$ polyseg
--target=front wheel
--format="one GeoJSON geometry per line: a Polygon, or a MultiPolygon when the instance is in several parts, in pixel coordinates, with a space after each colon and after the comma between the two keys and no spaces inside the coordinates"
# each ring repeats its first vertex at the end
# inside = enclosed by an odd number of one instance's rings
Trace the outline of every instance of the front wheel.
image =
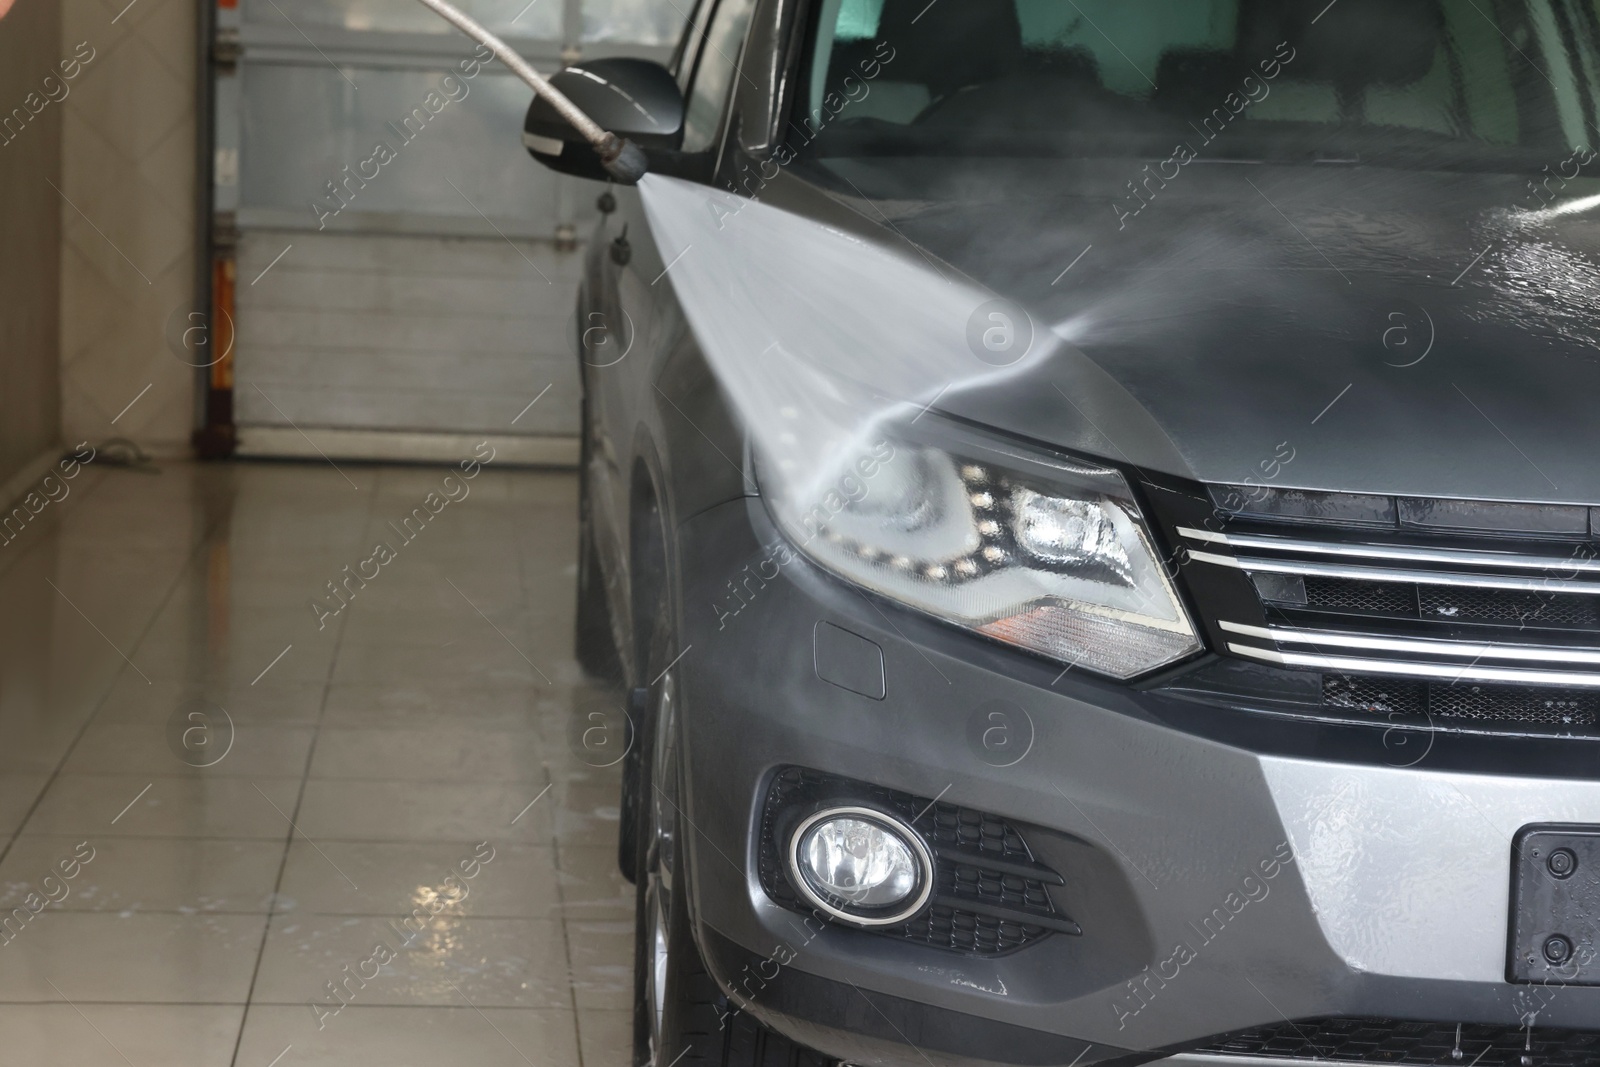
{"type": "MultiPolygon", "coordinates": [[[[733,1003],[706,969],[692,934],[683,870],[664,872],[658,861],[638,887],[638,929],[635,1063],[644,1067],[838,1067],[837,1062],[801,1046],[766,1027],[733,1003]]],[[[661,842],[675,839],[687,821],[674,811],[672,832],[661,835],[653,852],[662,854],[661,842]]]]}
{"type": "MultiPolygon", "coordinates": [[[[694,828],[681,809],[681,761],[677,746],[679,701],[674,657],[677,653],[669,615],[659,612],[647,659],[652,671],[659,671],[644,703],[649,710],[639,737],[640,763],[637,803],[634,1061],[638,1067],[836,1067],[835,1061],[804,1048],[761,1024],[728,999],[705,967],[693,937],[682,847],[694,828]]],[[[743,877],[730,867],[728,877],[743,877]]]]}

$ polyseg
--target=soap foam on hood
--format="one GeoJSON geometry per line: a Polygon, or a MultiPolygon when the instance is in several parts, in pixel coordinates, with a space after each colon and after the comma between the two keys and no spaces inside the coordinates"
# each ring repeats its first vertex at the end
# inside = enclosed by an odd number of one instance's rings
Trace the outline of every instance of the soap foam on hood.
{"type": "Polygon", "coordinates": [[[1033,324],[1031,349],[1017,362],[999,368],[979,358],[968,340],[975,316],[986,326],[988,311],[979,311],[997,296],[946,266],[912,253],[895,252],[840,230],[762,203],[669,177],[648,174],[638,187],[668,274],[703,353],[754,441],[766,474],[778,476],[792,504],[806,506],[817,499],[858,454],[868,451],[887,423],[913,419],[940,397],[1011,376],[1047,358],[1058,344],[1044,323],[1033,324]]]}

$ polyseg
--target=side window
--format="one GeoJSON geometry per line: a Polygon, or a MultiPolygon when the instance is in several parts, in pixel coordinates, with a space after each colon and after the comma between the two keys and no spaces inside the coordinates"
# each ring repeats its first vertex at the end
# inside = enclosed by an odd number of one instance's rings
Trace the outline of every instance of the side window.
{"type": "Polygon", "coordinates": [[[754,0],[721,0],[705,29],[687,99],[683,151],[689,153],[705,151],[712,147],[721,128],[721,122],[739,66],[743,42],[752,14],[754,0]]]}

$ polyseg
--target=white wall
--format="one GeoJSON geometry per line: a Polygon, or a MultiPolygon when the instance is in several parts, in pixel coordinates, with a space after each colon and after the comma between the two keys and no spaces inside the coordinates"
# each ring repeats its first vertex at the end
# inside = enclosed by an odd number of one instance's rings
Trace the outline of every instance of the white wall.
{"type": "MultiPolygon", "coordinates": [[[[69,55],[84,42],[94,52],[62,104],[61,187],[71,204],[58,200],[63,238],[60,263],[61,434],[70,442],[125,435],[157,455],[186,455],[193,422],[193,370],[174,357],[165,340],[166,321],[174,309],[191,305],[194,277],[194,153],[196,90],[194,73],[197,0],[70,0],[62,4],[62,47],[69,55]]],[[[20,0],[19,12],[39,0],[20,0]]]]}

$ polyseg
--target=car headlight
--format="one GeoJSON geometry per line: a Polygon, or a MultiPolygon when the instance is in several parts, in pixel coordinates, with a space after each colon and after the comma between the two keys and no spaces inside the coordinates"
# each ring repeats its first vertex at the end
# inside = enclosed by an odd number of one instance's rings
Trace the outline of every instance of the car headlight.
{"type": "Polygon", "coordinates": [[[944,620],[1056,660],[1125,680],[1188,656],[1201,648],[1195,630],[1154,548],[1126,480],[1116,470],[989,447],[974,441],[932,443],[925,437],[887,439],[861,452],[836,479],[821,478],[822,489],[794,490],[792,479],[775,487],[763,476],[763,492],[779,528],[812,560],[840,576],[944,620]]]}

